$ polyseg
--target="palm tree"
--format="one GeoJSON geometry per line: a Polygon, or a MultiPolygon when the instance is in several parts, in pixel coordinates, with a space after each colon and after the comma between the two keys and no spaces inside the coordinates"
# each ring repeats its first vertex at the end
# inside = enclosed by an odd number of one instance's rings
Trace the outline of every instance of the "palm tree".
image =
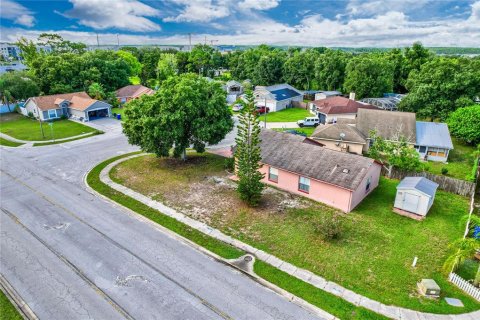
{"type": "MultiPolygon", "coordinates": [[[[463,239],[459,239],[448,246],[454,251],[446,260],[443,266],[443,269],[447,274],[456,270],[465,260],[473,258],[478,251],[480,251],[480,241],[476,239],[472,238],[467,238],[463,239]]],[[[478,268],[474,281],[474,284],[477,285],[480,281],[480,267],[478,268]]]]}

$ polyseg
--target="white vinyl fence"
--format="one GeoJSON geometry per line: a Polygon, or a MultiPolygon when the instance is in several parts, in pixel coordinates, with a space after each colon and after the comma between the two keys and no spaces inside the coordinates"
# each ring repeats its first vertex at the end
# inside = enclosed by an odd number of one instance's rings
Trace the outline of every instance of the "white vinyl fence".
{"type": "Polygon", "coordinates": [[[458,275],[453,272],[449,274],[449,281],[456,285],[458,287],[465,292],[474,298],[478,301],[480,301],[480,289],[474,286],[470,283],[458,275]]]}

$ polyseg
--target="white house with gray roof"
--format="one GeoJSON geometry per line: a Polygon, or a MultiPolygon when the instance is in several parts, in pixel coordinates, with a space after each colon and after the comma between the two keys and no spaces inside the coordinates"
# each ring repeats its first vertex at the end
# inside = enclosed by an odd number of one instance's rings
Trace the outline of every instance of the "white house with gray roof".
{"type": "Polygon", "coordinates": [[[288,84],[278,84],[270,86],[256,86],[256,87],[253,93],[254,97],[254,101],[256,106],[266,106],[269,110],[269,112],[274,112],[282,110],[292,106],[292,102],[296,101],[299,102],[303,101],[303,93],[292,86],[288,84]]]}

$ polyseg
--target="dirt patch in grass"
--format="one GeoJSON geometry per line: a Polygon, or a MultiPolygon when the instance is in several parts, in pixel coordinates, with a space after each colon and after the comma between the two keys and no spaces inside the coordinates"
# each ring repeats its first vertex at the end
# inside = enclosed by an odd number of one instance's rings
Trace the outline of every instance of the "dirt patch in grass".
{"type": "Polygon", "coordinates": [[[392,208],[398,181],[382,179],[379,186],[351,214],[342,214],[342,231],[339,239],[331,241],[324,240],[316,231],[320,217],[340,214],[338,210],[316,202],[272,188],[266,188],[259,207],[251,208],[240,201],[235,189],[235,183],[229,179],[230,173],[224,169],[224,158],[209,154],[201,156],[192,153],[187,162],[171,159],[158,159],[148,156],[131,159],[115,167],[110,174],[113,180],[144,194],[161,201],[236,238],[277,256],[299,267],[305,268],[360,294],[382,302],[427,312],[442,313],[459,313],[480,309],[480,304],[453,287],[439,271],[447,255],[447,245],[462,234],[462,228],[458,223],[459,218],[468,211],[468,199],[439,191],[434,204],[426,219],[420,222],[394,214],[392,208]],[[434,301],[419,298],[416,292],[416,283],[423,278],[433,278],[439,283],[444,296],[461,298],[466,308],[458,309],[447,305],[444,300],[434,301]],[[411,264],[415,255],[419,258],[416,268],[412,268],[411,264]]]}

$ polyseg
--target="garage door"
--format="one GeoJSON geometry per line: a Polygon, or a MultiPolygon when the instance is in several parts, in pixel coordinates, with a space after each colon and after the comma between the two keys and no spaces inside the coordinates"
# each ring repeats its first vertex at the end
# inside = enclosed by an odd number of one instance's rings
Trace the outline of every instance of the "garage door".
{"type": "Polygon", "coordinates": [[[103,108],[105,109],[99,109],[91,111],[88,112],[88,116],[90,121],[93,120],[100,118],[108,117],[109,113],[108,112],[108,108],[103,108]]]}
{"type": "Polygon", "coordinates": [[[418,195],[413,194],[409,193],[405,193],[403,208],[404,210],[415,213],[417,212],[417,210],[420,198],[418,195]]]}

